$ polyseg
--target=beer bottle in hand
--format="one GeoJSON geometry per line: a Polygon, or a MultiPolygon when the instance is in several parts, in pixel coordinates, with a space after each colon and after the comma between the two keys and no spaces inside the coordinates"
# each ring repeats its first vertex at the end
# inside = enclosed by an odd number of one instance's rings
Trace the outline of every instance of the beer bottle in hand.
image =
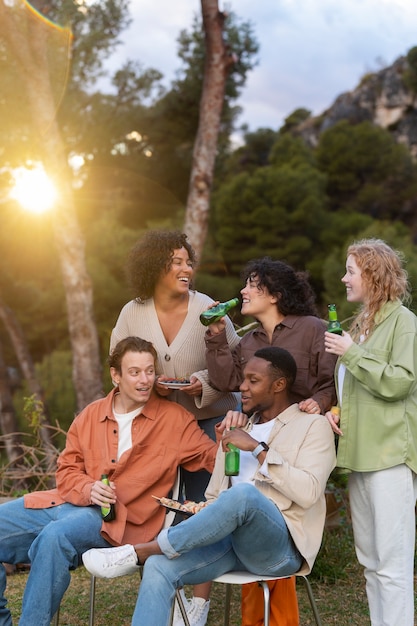
{"type": "Polygon", "coordinates": [[[329,319],[328,324],[327,331],[338,335],[342,335],[343,331],[342,327],[339,321],[335,304],[328,304],[328,317],[329,319]]]}
{"type": "Polygon", "coordinates": [[[219,321],[223,317],[233,308],[239,303],[239,298],[234,298],[230,300],[219,304],[205,311],[200,314],[200,321],[204,326],[208,326],[213,323],[219,321]]]}
{"type": "MultiPolygon", "coordinates": [[[[109,522],[114,520],[115,518],[115,505],[110,503],[108,507],[101,506],[101,514],[104,521],[109,522]]],[[[102,482],[107,485],[110,485],[109,479],[107,474],[103,474],[101,477],[101,482],[102,482]]]]}

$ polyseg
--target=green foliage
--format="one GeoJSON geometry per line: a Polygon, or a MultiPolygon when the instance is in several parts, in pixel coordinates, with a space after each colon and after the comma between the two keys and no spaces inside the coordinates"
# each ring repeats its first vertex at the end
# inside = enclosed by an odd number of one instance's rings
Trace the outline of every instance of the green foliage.
{"type": "MultiPolygon", "coordinates": [[[[201,17],[195,16],[191,31],[182,30],[178,39],[178,55],[182,62],[182,66],[177,73],[178,77],[173,83],[169,91],[158,100],[149,112],[146,134],[150,137],[154,150],[152,169],[153,174],[163,186],[172,191],[177,198],[184,203],[187,196],[194,141],[198,126],[199,106],[204,74],[205,52],[204,34],[201,17]]],[[[228,150],[230,137],[237,116],[241,110],[233,104],[246,83],[247,75],[256,63],[258,47],[251,24],[241,21],[234,13],[228,13],[224,23],[224,38],[231,54],[237,61],[231,65],[227,77],[218,144],[217,165],[218,171],[228,150]]]]}
{"type": "MultiPolygon", "coordinates": [[[[356,125],[340,122],[320,135],[318,148],[308,147],[297,133],[299,124],[309,119],[311,112],[302,107],[289,114],[279,132],[264,127],[244,135],[244,145],[231,151],[229,140],[240,108],[235,105],[249,73],[257,62],[258,45],[251,25],[230,14],[225,21],[225,37],[231,54],[237,57],[227,81],[210,222],[210,234],[194,286],[216,299],[227,300],[241,289],[240,273],[247,259],[268,255],[279,258],[309,272],[323,318],[327,302],[336,301],[342,321],[352,315],[353,305],[347,305],[343,283],[346,246],[355,238],[378,235],[405,253],[411,284],[417,285],[417,255],[414,243],[417,236],[417,171],[405,146],[397,145],[389,132],[367,122],[356,125]]],[[[48,4],[48,18],[74,30],[71,69],[67,76],[68,39],[56,42],[50,52],[51,70],[56,78],[57,119],[68,153],[83,154],[88,164],[75,180],[78,215],[86,240],[87,265],[94,284],[94,311],[104,363],[108,350],[110,333],[123,304],[131,298],[125,275],[125,261],[132,244],[148,227],[182,228],[205,60],[203,31],[200,16],[178,38],[179,72],[169,89],[162,87],[160,71],[129,61],[114,73],[112,94],[92,90],[106,60],[118,44],[119,35],[129,22],[128,0],[105,0],[82,5],[69,0],[48,4]]],[[[52,220],[22,214],[13,203],[2,203],[0,292],[15,313],[26,335],[44,387],[51,416],[68,426],[75,412],[65,301],[57,252],[51,244],[53,237],[52,220]]],[[[23,86],[6,48],[0,60],[2,99],[0,106],[0,139],[10,165],[36,156],[38,147],[31,134],[23,86]]],[[[407,54],[408,67],[403,78],[413,90],[417,89],[417,47],[407,54]]],[[[2,324],[0,336],[7,364],[16,365],[16,357],[2,324]]],[[[18,392],[16,400],[22,420],[25,389],[18,392]]],[[[0,191],[5,192],[10,183],[10,175],[1,174],[0,191]]],[[[108,390],[112,386],[105,367],[103,387],[108,390]]]]}
{"type": "Polygon", "coordinates": [[[307,109],[303,108],[297,108],[288,116],[284,119],[284,123],[280,130],[281,134],[291,131],[297,127],[311,116],[311,111],[307,109]]]}
{"type": "Polygon", "coordinates": [[[240,273],[243,264],[251,258],[268,255],[283,259],[299,268],[306,268],[310,260],[315,254],[314,244],[319,238],[326,219],[325,177],[309,165],[305,164],[297,168],[287,166],[258,168],[252,175],[240,174],[221,187],[216,194],[213,208],[216,227],[216,238],[229,271],[235,274],[240,273]]]}
{"type": "Polygon", "coordinates": [[[244,144],[233,151],[225,161],[215,182],[216,185],[236,174],[243,172],[253,172],[257,167],[261,167],[267,165],[269,161],[271,149],[277,138],[277,133],[270,129],[265,128],[261,128],[254,132],[249,132],[244,134],[244,144]]]}
{"type": "Polygon", "coordinates": [[[352,212],[366,213],[377,219],[392,218],[397,214],[404,200],[404,188],[411,182],[414,173],[411,158],[405,146],[397,144],[389,132],[368,122],[352,125],[343,120],[322,133],[317,151],[318,167],[329,176],[327,189],[330,199],[330,207],[335,210],[343,205],[352,212]]]}
{"type": "Polygon", "coordinates": [[[44,415],[44,405],[42,401],[34,395],[24,398],[23,412],[27,422],[31,430],[37,431],[41,424],[42,419],[44,415]]]}
{"type": "MultiPolygon", "coordinates": [[[[50,3],[47,8],[48,19],[62,26],[69,26],[74,36],[72,47],[72,57],[71,72],[74,83],[85,85],[95,81],[99,77],[104,61],[115,49],[120,43],[119,36],[121,32],[127,28],[131,21],[128,11],[129,7],[129,0],[99,0],[90,2],[85,6],[71,0],[60,0],[60,2],[50,3]]],[[[42,2],[40,11],[44,11],[44,6],[42,2]]]]}
{"type": "Polygon", "coordinates": [[[89,273],[94,283],[94,311],[101,344],[104,350],[108,350],[111,331],[122,307],[132,296],[128,287],[125,272],[127,256],[136,241],[144,231],[133,230],[125,227],[120,223],[118,211],[109,209],[99,215],[98,219],[89,226],[87,238],[88,254],[87,260],[89,273]]]}
{"type": "MultiPolygon", "coordinates": [[[[36,364],[36,373],[44,392],[44,398],[52,423],[58,423],[61,428],[67,430],[76,413],[76,401],[72,378],[72,356],[70,351],[57,350],[45,356],[40,363],[36,364]]],[[[14,404],[22,431],[29,432],[33,430],[32,419],[39,415],[39,406],[33,406],[31,398],[28,393],[26,383],[14,395],[14,404]]]]}
{"type": "MultiPolygon", "coordinates": [[[[205,293],[214,299],[223,302],[239,295],[240,290],[242,286],[240,278],[228,276],[219,281],[218,275],[202,273],[199,271],[196,282],[196,289],[201,292],[205,293]]],[[[232,310],[229,314],[230,317],[234,318],[236,312],[232,310]]]]}
{"type": "MultiPolygon", "coordinates": [[[[2,207],[2,227],[0,231],[0,247],[2,251],[2,261],[0,269],[0,290],[7,306],[13,310],[29,344],[29,348],[34,360],[53,346],[61,345],[67,341],[68,330],[65,306],[65,298],[57,253],[55,248],[51,243],[53,237],[50,218],[46,215],[41,217],[25,213],[19,207],[10,205],[2,207]]],[[[7,363],[15,364],[16,360],[9,340],[4,340],[4,355],[7,363]]],[[[6,336],[3,325],[0,325],[0,339],[6,336]]]]}
{"type": "MultiPolygon", "coordinates": [[[[229,73],[226,88],[225,101],[227,106],[230,101],[238,97],[246,82],[247,73],[252,69],[257,62],[256,56],[260,47],[255,37],[253,26],[250,22],[242,21],[233,11],[225,14],[223,35],[229,54],[234,56],[236,60],[229,73]]],[[[182,30],[178,38],[179,47],[178,54],[183,63],[183,69],[180,73],[180,78],[173,86],[179,86],[182,81],[186,81],[195,88],[195,95],[200,95],[204,72],[205,52],[204,33],[201,16],[195,16],[191,31],[182,30]]]]}
{"type": "Polygon", "coordinates": [[[316,166],[316,160],[313,150],[307,146],[301,137],[295,137],[287,132],[279,135],[276,141],[272,147],[269,156],[269,162],[273,165],[277,167],[288,165],[292,167],[297,167],[304,164],[308,164],[312,166],[316,166]]]}
{"type": "MultiPolygon", "coordinates": [[[[46,45],[46,53],[51,84],[56,110],[60,110],[61,132],[67,139],[71,149],[76,149],[83,123],[82,114],[87,112],[88,99],[87,92],[102,73],[103,62],[119,43],[118,35],[129,25],[128,0],[101,0],[82,4],[68,0],[45,4],[36,0],[30,4],[39,11],[38,26],[46,45]],[[64,28],[56,28],[51,22],[64,28]],[[47,21],[43,15],[44,11],[47,15],[47,21]]],[[[12,166],[20,165],[28,160],[37,160],[43,151],[36,131],[32,125],[32,112],[29,108],[24,71],[19,67],[5,41],[1,39],[0,73],[2,98],[0,104],[0,137],[5,156],[2,165],[8,164],[12,166]]],[[[28,36],[27,21],[35,19],[31,10],[22,3],[9,3],[7,10],[21,13],[16,23],[22,37],[28,36]]]]}
{"type": "Polygon", "coordinates": [[[356,563],[356,558],[353,543],[352,530],[349,525],[342,525],[330,531],[324,530],[322,545],[316,560],[312,574],[312,577],[326,583],[335,583],[346,578],[349,574],[349,572],[356,563]]]}
{"type": "MultiPolygon", "coordinates": [[[[322,267],[324,289],[323,291],[323,302],[335,302],[338,308],[339,318],[346,331],[349,326],[349,321],[342,322],[350,319],[357,309],[358,305],[347,303],[345,288],[340,278],[345,274],[346,250],[349,244],[354,240],[373,237],[382,239],[404,256],[410,284],[417,286],[417,248],[407,228],[402,223],[380,222],[373,221],[371,225],[357,232],[355,237],[345,237],[343,245],[332,248],[322,267]]],[[[417,292],[415,286],[412,293],[412,301],[408,304],[415,313],[417,309],[417,292]]]]}
{"type": "MultiPolygon", "coordinates": [[[[281,129],[269,153],[267,166],[264,158],[239,159],[250,153],[251,138],[232,155],[226,166],[227,175],[218,186],[213,197],[213,212],[211,218],[211,233],[228,273],[237,276],[248,259],[268,255],[285,260],[298,269],[307,270],[316,293],[320,312],[325,318],[327,302],[336,300],[341,308],[342,319],[352,316],[353,307],[345,302],[345,291],[340,279],[344,275],[345,251],[351,241],[362,236],[379,236],[391,242],[399,241],[397,248],[406,250],[411,268],[417,253],[411,242],[417,227],[415,204],[417,185],[416,168],[404,146],[396,144],[390,133],[367,122],[355,125],[342,121],[322,133],[317,150],[310,149],[299,136],[281,129]],[[398,221],[395,226],[389,224],[394,220],[398,221]]],[[[294,113],[294,119],[303,118],[308,112],[300,111],[294,113]]],[[[222,281],[222,272],[216,274],[222,281]]]]}
{"type": "Polygon", "coordinates": [[[415,94],[417,93],[417,47],[413,47],[408,51],[407,56],[407,61],[408,67],[404,73],[403,78],[404,82],[410,91],[415,94]]]}

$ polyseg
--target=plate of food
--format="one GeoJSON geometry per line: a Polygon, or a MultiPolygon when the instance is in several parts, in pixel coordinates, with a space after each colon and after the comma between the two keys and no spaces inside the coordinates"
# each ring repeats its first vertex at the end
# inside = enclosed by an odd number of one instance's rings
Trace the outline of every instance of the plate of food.
{"type": "Polygon", "coordinates": [[[159,384],[169,388],[170,389],[180,389],[182,388],[190,385],[190,380],[185,378],[168,378],[170,379],[162,380],[158,380],[159,384]]]}
{"type": "Polygon", "coordinates": [[[172,511],[183,514],[186,516],[192,516],[203,508],[209,503],[203,502],[186,501],[182,503],[176,500],[164,497],[151,496],[159,502],[159,504],[172,511]]]}

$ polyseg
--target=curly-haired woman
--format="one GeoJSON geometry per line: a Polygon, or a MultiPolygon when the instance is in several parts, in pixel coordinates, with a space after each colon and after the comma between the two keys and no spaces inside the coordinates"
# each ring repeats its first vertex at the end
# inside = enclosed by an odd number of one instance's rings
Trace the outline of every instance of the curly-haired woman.
{"type": "Polygon", "coordinates": [[[415,507],[417,491],[417,317],[403,303],[409,298],[409,286],[401,255],[380,239],[365,239],[351,245],[347,251],[346,272],[342,279],[346,289],[347,301],[362,304],[348,332],[341,336],[325,333],[326,352],[339,356],[336,371],[336,383],[341,412],[339,417],[330,412],[326,414],[335,433],[339,435],[337,465],[349,471],[349,495],[356,553],[365,570],[366,588],[372,626],[414,626],[414,596],[413,581],[415,538],[415,507]]]}
{"type": "MultiPolygon", "coordinates": [[[[285,262],[266,257],[248,262],[242,273],[244,286],[242,290],[242,315],[254,317],[258,321],[259,326],[245,334],[238,345],[234,347],[228,341],[224,320],[211,325],[206,332],[207,364],[211,382],[220,390],[236,390],[243,380],[243,369],[256,350],[271,346],[284,348],[291,353],[297,363],[297,374],[292,390],[292,401],[297,403],[302,411],[313,414],[326,413],[335,401],[334,370],[336,359],[324,350],[324,335],[327,325],[317,316],[314,293],[304,273],[296,271],[285,262]]],[[[271,592],[271,626],[298,626],[299,619],[294,577],[269,584],[271,592]]],[[[242,626],[261,626],[263,622],[263,591],[256,583],[242,586],[242,626]]]]}
{"type": "MultiPolygon", "coordinates": [[[[192,289],[192,282],[196,260],[196,255],[185,234],[177,231],[150,230],[139,240],[130,253],[127,269],[129,279],[135,298],[123,307],[111,336],[111,349],[122,339],[128,336],[139,336],[151,342],[157,351],[159,369],[162,373],[155,386],[160,395],[168,395],[169,399],[177,402],[195,415],[202,430],[215,440],[215,426],[230,409],[236,408],[238,400],[237,394],[217,390],[210,384],[206,365],[204,336],[206,328],[199,320],[199,315],[215,302],[208,296],[192,289]],[[190,379],[190,384],[174,391],[161,384],[168,379],[190,379]]],[[[210,475],[205,470],[198,472],[183,472],[185,499],[199,502],[203,499],[210,475]]],[[[206,623],[203,614],[208,615],[209,586],[194,590],[194,596],[189,606],[190,623],[206,623]]],[[[232,346],[240,342],[231,321],[226,318],[226,331],[228,339],[232,346]]],[[[175,623],[184,624],[179,615],[175,623]]]]}

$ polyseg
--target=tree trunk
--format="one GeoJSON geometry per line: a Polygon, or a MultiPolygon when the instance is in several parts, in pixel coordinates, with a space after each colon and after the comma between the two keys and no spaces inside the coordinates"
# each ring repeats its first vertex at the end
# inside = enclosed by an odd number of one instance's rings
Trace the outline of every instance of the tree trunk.
{"type": "MultiPolygon", "coordinates": [[[[53,218],[55,243],[58,251],[65,292],[73,363],[73,381],[76,393],[78,411],[102,394],[102,372],[97,331],[93,316],[93,294],[91,281],[86,268],[84,239],[77,218],[74,202],[71,177],[64,145],[56,119],[57,110],[62,92],[56,96],[55,79],[56,61],[54,57],[56,38],[60,37],[66,53],[65,63],[69,64],[71,35],[69,31],[53,27],[32,11],[27,3],[17,3],[7,6],[0,0],[0,34],[8,44],[8,49],[17,62],[27,93],[34,126],[37,131],[42,150],[45,169],[59,190],[59,199],[56,204],[53,218]]],[[[61,69],[62,75],[58,81],[64,87],[67,70],[65,64],[61,69]]]]}
{"type": "MultiPolygon", "coordinates": [[[[17,467],[24,455],[22,447],[22,440],[12,400],[12,394],[10,386],[10,380],[4,360],[1,345],[0,346],[0,431],[2,435],[1,441],[0,452],[4,450],[8,461],[7,465],[10,467],[17,467]]],[[[13,490],[27,490],[29,487],[28,479],[24,476],[13,482],[13,490]]],[[[0,487],[2,493],[5,487],[4,482],[8,483],[5,474],[5,468],[6,464],[3,459],[2,476],[0,487]]]]}
{"type": "MultiPolygon", "coordinates": [[[[42,408],[39,421],[39,434],[45,456],[45,465],[47,472],[56,466],[56,451],[53,445],[49,428],[50,422],[45,410],[45,405],[43,391],[36,375],[32,359],[22,330],[12,310],[4,304],[0,296],[0,318],[3,322],[13,345],[22,373],[26,380],[30,393],[42,408]]],[[[12,416],[13,407],[11,397],[9,398],[7,394],[7,388],[3,385],[3,396],[9,409],[2,416],[3,424],[6,428],[15,427],[16,423],[15,417],[12,416]]],[[[11,431],[1,429],[4,434],[12,432],[11,431]]],[[[13,456],[8,459],[14,460],[13,456]]],[[[17,433],[17,427],[14,432],[17,433]]]]}
{"type": "Polygon", "coordinates": [[[0,347],[0,431],[3,436],[4,446],[8,461],[12,463],[16,462],[19,457],[21,452],[20,447],[21,439],[18,434],[19,428],[12,400],[12,394],[10,388],[10,381],[4,361],[1,346],[0,347]]]}
{"type": "Polygon", "coordinates": [[[185,217],[184,229],[200,259],[208,230],[210,198],[224,96],[227,73],[234,60],[228,53],[223,37],[224,14],[219,11],[218,0],[201,0],[202,14],[206,47],[204,79],[199,111],[199,125],[194,145],[192,165],[185,217]]]}

